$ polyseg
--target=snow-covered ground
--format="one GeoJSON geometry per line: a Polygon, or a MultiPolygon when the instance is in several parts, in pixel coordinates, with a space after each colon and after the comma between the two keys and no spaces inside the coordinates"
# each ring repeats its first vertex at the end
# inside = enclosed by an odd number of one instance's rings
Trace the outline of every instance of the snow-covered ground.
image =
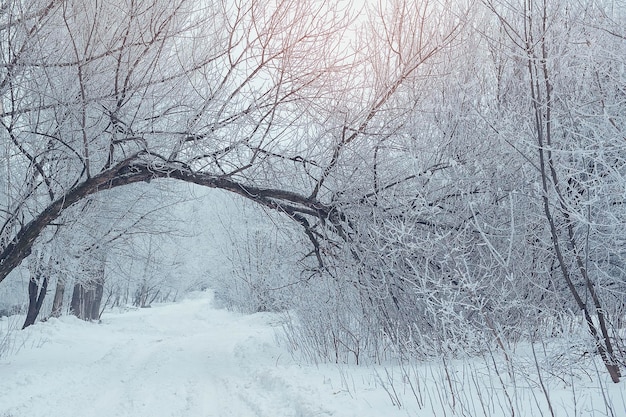
{"type": "MultiPolygon", "coordinates": [[[[212,293],[198,293],[179,303],[120,313],[105,313],[101,324],[85,323],[69,316],[40,323],[23,332],[14,332],[15,343],[0,361],[0,417],[53,417],[57,416],[148,417],[184,416],[189,417],[263,416],[272,417],[354,416],[363,417],[454,415],[479,416],[501,416],[512,405],[516,415],[541,415],[537,410],[543,407],[547,416],[551,415],[539,388],[525,395],[522,381],[517,390],[506,393],[494,381],[500,378],[485,371],[487,383],[461,379],[453,369],[451,377],[456,387],[454,396],[448,394],[446,386],[454,388],[446,379],[450,372],[424,365],[422,383],[417,375],[413,387],[398,380],[394,388],[387,383],[394,378],[394,368],[342,367],[331,365],[306,365],[296,361],[275,339],[280,317],[272,314],[242,315],[215,308],[212,293]],[[392,404],[392,397],[403,404],[400,409],[392,404]]],[[[556,416],[601,415],[626,416],[625,395],[623,385],[586,385],[582,383],[550,393],[556,416]],[[567,392],[572,392],[578,403],[568,400],[567,392]]]]}
{"type": "Polygon", "coordinates": [[[86,323],[71,317],[40,323],[27,330],[18,352],[0,360],[0,417],[100,416],[104,417],[127,416],[138,417],[193,416],[265,416],[272,417],[295,416],[399,416],[407,414],[393,407],[384,391],[376,389],[374,376],[355,382],[336,366],[300,366],[275,341],[276,316],[269,314],[242,315],[214,308],[211,293],[204,293],[183,302],[116,314],[104,314],[101,324],[86,323]]]}

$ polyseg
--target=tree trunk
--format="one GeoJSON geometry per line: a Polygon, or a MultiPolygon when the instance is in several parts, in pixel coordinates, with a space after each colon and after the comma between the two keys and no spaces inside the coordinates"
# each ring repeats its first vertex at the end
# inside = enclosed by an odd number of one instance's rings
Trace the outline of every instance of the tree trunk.
{"type": "MultiPolygon", "coordinates": [[[[552,95],[553,87],[547,64],[549,58],[544,37],[537,44],[533,38],[533,33],[529,31],[526,35],[527,64],[530,84],[529,85],[533,108],[539,165],[539,173],[541,181],[543,210],[550,232],[553,247],[562,275],[575,302],[583,313],[588,329],[593,338],[599,354],[602,359],[613,382],[617,384],[622,376],[615,357],[606,321],[606,313],[598,296],[595,286],[588,274],[580,255],[580,251],[575,238],[572,216],[563,196],[562,180],[558,172],[553,152],[554,146],[552,138],[553,121],[552,114],[554,100],[552,95]],[[565,224],[567,229],[569,248],[574,259],[586,288],[593,300],[593,306],[589,307],[574,283],[574,276],[569,265],[557,225],[557,215],[565,224]],[[599,324],[599,331],[593,319],[594,308],[599,324]],[[541,49],[536,54],[534,45],[541,49]],[[550,198],[554,195],[555,203],[550,198]]],[[[547,10],[544,3],[540,23],[545,31],[548,18],[547,10]]],[[[527,14],[531,11],[526,9],[527,14]]]]}
{"type": "Polygon", "coordinates": [[[91,306],[90,315],[89,320],[100,320],[100,310],[102,302],[104,291],[104,278],[103,273],[101,277],[97,282],[94,290],[93,291],[93,302],[91,306]]]}
{"type": "Polygon", "coordinates": [[[316,249],[318,244],[315,235],[311,233],[314,228],[307,220],[305,216],[326,220],[322,222],[344,240],[348,238],[344,226],[346,219],[343,214],[336,209],[317,200],[314,196],[308,197],[289,191],[278,189],[267,189],[239,183],[226,178],[205,173],[200,173],[185,169],[168,167],[162,170],[157,170],[150,164],[145,162],[137,155],[133,155],[111,167],[77,185],[52,203],[30,222],[22,226],[13,239],[0,253],[0,283],[31,253],[33,244],[47,226],[59,217],[65,209],[88,196],[104,190],[160,178],[174,179],[207,187],[229,191],[256,202],[260,205],[287,215],[304,227],[306,233],[316,249]]]}
{"type": "Polygon", "coordinates": [[[74,286],[70,308],[72,314],[81,319],[83,315],[82,313],[83,309],[82,310],[83,300],[83,288],[80,283],[76,283],[74,286]]]}
{"type": "Polygon", "coordinates": [[[41,277],[33,276],[29,282],[28,290],[29,294],[29,302],[27,316],[22,328],[23,329],[35,323],[46,295],[48,282],[48,276],[41,277]],[[40,279],[41,279],[41,285],[39,285],[40,279]]]}
{"type": "Polygon", "coordinates": [[[65,291],[65,281],[60,278],[57,282],[53,303],[51,317],[60,317],[62,313],[63,309],[63,303],[65,291]]]}
{"type": "MultiPolygon", "coordinates": [[[[98,320],[100,316],[100,308],[103,296],[104,280],[100,278],[93,287],[85,287],[83,284],[77,283],[74,288],[71,305],[72,314],[81,319],[87,321],[94,320],[98,320]]],[[[93,285],[94,283],[89,284],[93,285]]]]}

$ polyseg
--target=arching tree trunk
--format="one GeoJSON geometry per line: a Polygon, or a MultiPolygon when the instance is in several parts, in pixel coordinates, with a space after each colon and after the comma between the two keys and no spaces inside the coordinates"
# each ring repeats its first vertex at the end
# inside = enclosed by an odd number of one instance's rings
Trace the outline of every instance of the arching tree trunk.
{"type": "Polygon", "coordinates": [[[337,209],[319,201],[314,197],[308,197],[289,191],[278,189],[268,189],[245,185],[220,176],[195,172],[177,165],[169,166],[166,161],[146,159],[155,157],[141,153],[123,160],[116,165],[82,182],[53,202],[35,218],[20,229],[10,243],[0,254],[0,283],[31,253],[33,245],[44,229],[60,216],[64,210],[88,196],[105,190],[135,183],[148,182],[153,179],[164,178],[175,179],[207,187],[230,191],[270,209],[281,212],[300,224],[313,245],[320,261],[318,236],[322,235],[314,230],[316,225],[309,221],[310,218],[321,220],[321,225],[342,238],[348,239],[344,227],[346,219],[337,209]]]}

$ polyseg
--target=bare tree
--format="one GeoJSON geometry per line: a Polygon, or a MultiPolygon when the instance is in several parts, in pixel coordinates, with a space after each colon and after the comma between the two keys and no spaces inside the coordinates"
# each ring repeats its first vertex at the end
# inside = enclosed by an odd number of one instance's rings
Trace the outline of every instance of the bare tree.
{"type": "Polygon", "coordinates": [[[341,54],[336,51],[335,40],[342,35],[346,13],[330,3],[286,1],[268,5],[257,2],[218,2],[208,5],[182,0],[174,3],[143,1],[119,4],[115,3],[50,2],[44,6],[32,1],[27,9],[10,8],[6,25],[2,113],[3,134],[10,139],[4,166],[10,176],[31,186],[7,184],[6,203],[3,208],[0,280],[7,276],[28,254],[39,234],[67,208],[89,195],[108,188],[160,178],[172,178],[231,191],[290,216],[309,230],[308,216],[330,218],[336,215],[327,205],[299,193],[297,187],[290,189],[280,177],[286,173],[269,170],[276,160],[301,170],[308,162],[292,152],[293,135],[306,125],[305,109],[298,104],[328,93],[334,74],[340,71],[341,54]]]}
{"type": "Polygon", "coordinates": [[[608,30],[594,27],[599,21],[625,17],[612,14],[609,4],[556,5],[545,1],[524,1],[514,7],[496,2],[487,2],[488,7],[498,19],[506,41],[500,48],[509,48],[519,58],[510,58],[510,62],[517,67],[518,81],[526,83],[525,92],[519,95],[527,104],[528,116],[516,121],[524,127],[524,136],[534,140],[533,166],[537,171],[539,186],[537,198],[542,202],[542,211],[559,271],[576,306],[582,313],[589,331],[613,381],[619,382],[620,372],[610,330],[610,311],[605,305],[610,301],[602,296],[602,282],[612,275],[613,266],[601,259],[601,252],[608,250],[618,258],[622,257],[606,246],[606,232],[624,228],[622,208],[609,203],[615,196],[614,187],[623,184],[624,173],[622,163],[624,133],[614,112],[619,106],[621,86],[610,81],[612,69],[616,63],[597,42],[601,39],[619,50],[624,48],[623,42],[608,30]]]}

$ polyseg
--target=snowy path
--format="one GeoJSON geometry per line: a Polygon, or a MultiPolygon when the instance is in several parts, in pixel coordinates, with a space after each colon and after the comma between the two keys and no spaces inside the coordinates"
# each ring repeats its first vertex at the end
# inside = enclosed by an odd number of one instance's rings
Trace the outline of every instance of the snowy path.
{"type": "MultiPolygon", "coordinates": [[[[101,324],[87,323],[71,317],[40,323],[26,330],[12,333],[21,349],[0,358],[0,417],[333,417],[468,416],[501,417],[514,411],[516,417],[548,416],[547,402],[532,372],[532,366],[524,366],[524,356],[518,353],[519,368],[512,384],[504,385],[478,358],[460,362],[447,370],[436,364],[421,363],[413,370],[412,383],[420,400],[418,405],[402,374],[392,367],[378,369],[363,367],[312,366],[297,363],[274,339],[279,318],[271,314],[241,315],[214,308],[212,295],[208,291],[178,303],[104,316],[101,324]],[[383,384],[388,388],[389,371],[395,381],[392,396],[406,408],[399,409],[393,406],[383,384]]],[[[550,398],[556,417],[626,416],[626,392],[621,384],[610,384],[604,374],[593,382],[588,363],[577,381],[565,384],[561,378],[543,378],[550,386],[550,398]]],[[[8,323],[0,318],[0,330],[8,323]]]]}
{"type": "Polygon", "coordinates": [[[105,314],[101,324],[86,323],[69,317],[38,324],[25,332],[26,341],[21,350],[0,360],[0,417],[145,416],[155,417],[174,416],[256,417],[360,416],[405,416],[406,412],[394,408],[380,387],[376,390],[375,377],[362,373],[358,381],[347,381],[338,368],[331,366],[299,366],[275,341],[275,316],[264,314],[245,316],[213,308],[211,294],[205,293],[180,303],[119,314],[105,314]]]}

